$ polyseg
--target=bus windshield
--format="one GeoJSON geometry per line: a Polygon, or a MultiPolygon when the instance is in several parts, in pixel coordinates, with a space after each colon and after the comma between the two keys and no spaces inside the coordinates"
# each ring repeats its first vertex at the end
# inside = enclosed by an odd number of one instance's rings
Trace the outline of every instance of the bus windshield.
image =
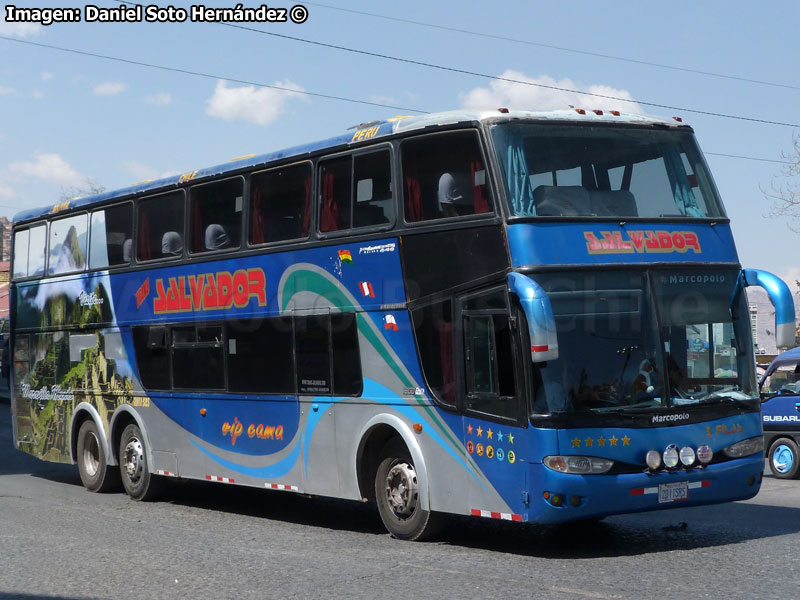
{"type": "Polygon", "coordinates": [[[734,400],[758,407],[747,307],[735,270],[677,270],[581,272],[531,275],[547,292],[555,318],[559,350],[559,359],[533,365],[535,388],[533,414],[544,414],[693,405],[734,400]]]}
{"type": "Polygon", "coordinates": [[[494,125],[492,135],[506,190],[510,215],[518,217],[554,216],[573,217],[716,218],[725,216],[714,185],[692,133],[688,131],[626,127],[555,125],[513,122],[494,125]]]}

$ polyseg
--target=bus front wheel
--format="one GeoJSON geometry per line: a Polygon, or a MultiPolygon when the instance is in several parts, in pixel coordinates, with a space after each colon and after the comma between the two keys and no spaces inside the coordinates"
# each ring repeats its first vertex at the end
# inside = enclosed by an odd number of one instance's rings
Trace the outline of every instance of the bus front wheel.
{"type": "Polygon", "coordinates": [[[104,447],[98,428],[93,420],[88,419],[80,426],[77,443],[77,459],[79,472],[81,480],[86,489],[93,492],[105,492],[114,491],[119,488],[120,481],[118,471],[114,468],[109,468],[104,447]]]}
{"type": "Polygon", "coordinates": [[[769,454],[769,465],[772,472],[775,477],[783,479],[790,479],[797,478],[800,473],[800,454],[797,443],[790,438],[786,437],[777,439],[770,447],[769,454]]]}
{"type": "Polygon", "coordinates": [[[138,426],[134,424],[130,424],[124,429],[120,440],[119,455],[120,472],[124,488],[132,499],[144,501],[154,499],[160,491],[160,481],[151,472],[147,462],[143,436],[138,426]]]}
{"type": "Polygon", "coordinates": [[[413,461],[403,443],[391,443],[383,453],[384,457],[378,467],[375,480],[375,491],[379,514],[385,526],[393,537],[405,540],[420,540],[429,539],[440,530],[443,515],[423,510],[420,504],[418,480],[413,461]]]}

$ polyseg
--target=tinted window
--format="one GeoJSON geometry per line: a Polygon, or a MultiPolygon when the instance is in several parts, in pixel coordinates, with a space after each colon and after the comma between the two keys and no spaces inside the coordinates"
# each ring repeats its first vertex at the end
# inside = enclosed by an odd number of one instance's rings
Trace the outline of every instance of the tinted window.
{"type": "Polygon", "coordinates": [[[124,204],[92,212],[91,221],[90,259],[89,264],[90,268],[101,268],[130,263],[132,252],[132,205],[124,204]]]}
{"type": "Polygon", "coordinates": [[[321,163],[320,172],[320,232],[331,232],[360,227],[376,226],[391,223],[394,217],[391,182],[391,162],[389,150],[353,155],[332,159],[321,163]]]}
{"type": "Polygon", "coordinates": [[[250,243],[257,244],[302,238],[309,236],[311,209],[311,164],[305,163],[300,165],[289,166],[255,174],[251,178],[251,194],[250,243]]]}
{"type": "Polygon", "coordinates": [[[331,355],[329,345],[329,317],[318,315],[295,317],[295,348],[296,356],[298,389],[300,393],[312,395],[319,394],[327,395],[331,393],[331,355]]]}
{"type": "Polygon", "coordinates": [[[412,222],[487,213],[493,209],[484,165],[477,136],[472,132],[464,131],[427,136],[408,140],[401,146],[403,173],[404,201],[407,221],[412,222]]]}
{"type": "Polygon", "coordinates": [[[184,244],[183,233],[183,217],[184,213],[183,192],[177,192],[144,199],[139,202],[138,210],[137,259],[143,261],[169,257],[182,256],[184,244]]]}
{"type": "Polygon", "coordinates": [[[86,264],[87,238],[88,227],[86,214],[51,221],[50,229],[49,256],[49,275],[73,272],[83,270],[86,264]]]}
{"type": "Polygon", "coordinates": [[[412,317],[422,368],[427,385],[438,399],[450,405],[455,405],[456,400],[455,389],[453,350],[452,301],[448,299],[413,311],[412,317]]]}
{"type": "Polygon", "coordinates": [[[243,180],[239,178],[227,180],[193,187],[190,191],[190,221],[191,241],[190,248],[193,253],[240,247],[243,210],[243,180]]]}
{"type": "Polygon", "coordinates": [[[362,390],[362,379],[358,338],[355,313],[336,313],[331,315],[331,326],[333,353],[333,367],[334,395],[359,395],[362,390]]]}
{"type": "Polygon", "coordinates": [[[225,388],[225,379],[223,349],[223,334],[221,325],[201,325],[195,326],[173,328],[172,352],[173,388],[207,390],[221,390],[225,388]]]}
{"type": "Polygon", "coordinates": [[[28,251],[30,234],[29,230],[23,230],[15,232],[14,243],[13,266],[13,274],[14,278],[22,278],[28,276],[28,251]]]}
{"type": "Polygon", "coordinates": [[[171,388],[170,377],[170,357],[167,346],[167,327],[159,326],[150,326],[132,327],[134,346],[140,381],[145,389],[167,389],[171,388]]]}
{"type": "Polygon", "coordinates": [[[227,355],[229,374],[228,378],[230,391],[241,392],[275,394],[288,394],[295,392],[293,334],[291,318],[234,320],[227,324],[227,355]]]}

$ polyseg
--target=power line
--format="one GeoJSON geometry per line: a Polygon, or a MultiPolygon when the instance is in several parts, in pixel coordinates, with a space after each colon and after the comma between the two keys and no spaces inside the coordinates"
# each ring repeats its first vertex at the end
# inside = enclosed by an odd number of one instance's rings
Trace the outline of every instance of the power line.
{"type": "MultiPolygon", "coordinates": [[[[125,63],[155,69],[176,72],[183,74],[207,78],[220,79],[242,84],[268,88],[290,93],[303,94],[330,99],[394,109],[421,114],[428,114],[428,111],[373,102],[313,92],[302,92],[291,88],[287,88],[210,74],[127,59],[113,56],[94,53],[8,37],[0,35],[0,39],[86,56],[125,63]]],[[[756,161],[790,165],[795,163],[787,161],[711,152],[705,152],[706,155],[710,155],[756,161]]],[[[15,209],[19,207],[0,204],[0,207],[15,209]]]]}
{"type": "Polygon", "coordinates": [[[505,41],[578,54],[643,65],[727,79],[744,82],[796,90],[800,90],[800,86],[766,81],[712,72],[618,56],[537,42],[471,30],[445,26],[385,15],[350,9],[314,2],[304,2],[308,5],[321,7],[333,10],[421,26],[441,30],[498,40],[505,41]]]}
{"type": "MultiPolygon", "coordinates": [[[[221,25],[270,36],[299,42],[326,48],[408,64],[449,72],[468,75],[496,81],[500,81],[582,95],[676,111],[764,124],[776,125],[796,128],[800,128],[800,124],[790,123],[687,108],[639,100],[624,98],[533,82],[499,76],[416,60],[342,46],[279,33],[266,31],[247,26],[225,22],[218,22],[221,25]]],[[[124,0],[114,0],[120,2],[124,0]]]]}
{"type": "Polygon", "coordinates": [[[299,90],[256,82],[173,67],[166,66],[114,56],[78,50],[0,35],[0,39],[13,42],[90,57],[104,59],[139,66],[211,79],[224,80],[236,83],[277,90],[285,92],[348,102],[422,114],[426,114],[426,111],[405,107],[396,106],[388,104],[319,93],[299,90]]]}

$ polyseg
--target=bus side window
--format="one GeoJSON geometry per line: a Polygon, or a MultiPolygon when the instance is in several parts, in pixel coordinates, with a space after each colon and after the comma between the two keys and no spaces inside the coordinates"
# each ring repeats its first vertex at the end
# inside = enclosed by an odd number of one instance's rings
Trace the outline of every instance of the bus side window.
{"type": "Polygon", "coordinates": [[[89,256],[89,267],[94,269],[129,264],[132,256],[132,205],[127,203],[92,212],[91,219],[89,256]]]}
{"type": "Polygon", "coordinates": [[[479,296],[473,296],[462,303],[464,334],[466,405],[467,410],[509,419],[517,419],[519,415],[519,401],[517,397],[514,365],[513,338],[504,294],[501,290],[479,296]]]}
{"type": "Polygon", "coordinates": [[[14,362],[14,380],[17,385],[27,380],[31,369],[30,361],[31,357],[30,346],[30,336],[26,335],[17,335],[15,339],[13,360],[14,362]]]}
{"type": "Polygon", "coordinates": [[[225,388],[225,378],[223,352],[223,329],[221,325],[198,324],[197,326],[177,326],[172,328],[172,344],[171,349],[172,355],[173,389],[221,390],[225,388]]]}
{"type": "Polygon", "coordinates": [[[15,232],[14,242],[13,265],[13,276],[15,279],[27,277],[28,273],[28,258],[30,231],[26,229],[15,232]]]}
{"type": "Polygon", "coordinates": [[[295,394],[295,385],[292,319],[287,316],[261,319],[232,320],[227,323],[227,355],[229,390],[233,392],[273,394],[295,394]]]}
{"type": "Polygon", "coordinates": [[[240,248],[243,210],[243,179],[239,177],[231,179],[191,187],[189,194],[190,200],[190,252],[195,253],[240,248]]]}
{"type": "Polygon", "coordinates": [[[391,156],[388,150],[370,152],[331,158],[320,163],[320,181],[319,200],[321,204],[320,213],[320,231],[324,233],[348,230],[355,228],[380,226],[394,223],[394,205],[392,196],[391,173],[391,156]]]}
{"type": "Polygon", "coordinates": [[[139,376],[142,386],[146,389],[165,390],[171,388],[170,373],[170,355],[167,349],[167,328],[161,324],[152,326],[138,326],[132,328],[134,347],[139,376]]]}
{"type": "Polygon", "coordinates": [[[253,174],[250,180],[250,231],[249,240],[251,244],[259,244],[289,240],[307,238],[310,232],[312,172],[310,163],[302,163],[253,174]]]}
{"type": "Polygon", "coordinates": [[[423,374],[429,389],[437,399],[447,405],[454,407],[456,403],[454,364],[452,304],[451,298],[415,310],[411,314],[423,374]]]}
{"type": "Polygon", "coordinates": [[[50,275],[74,272],[84,270],[86,263],[87,239],[88,227],[86,214],[78,215],[52,221],[50,227],[49,256],[49,266],[48,270],[50,275]]]}
{"type": "Polygon", "coordinates": [[[183,255],[184,242],[183,233],[184,207],[184,191],[178,191],[142,199],[138,205],[138,227],[136,256],[139,261],[147,261],[161,258],[178,257],[183,255]]]}
{"type": "Polygon", "coordinates": [[[401,145],[404,193],[405,216],[406,222],[418,222],[437,219],[488,213],[494,210],[477,134],[472,131],[459,131],[442,134],[436,134],[407,140],[401,145]]]}

